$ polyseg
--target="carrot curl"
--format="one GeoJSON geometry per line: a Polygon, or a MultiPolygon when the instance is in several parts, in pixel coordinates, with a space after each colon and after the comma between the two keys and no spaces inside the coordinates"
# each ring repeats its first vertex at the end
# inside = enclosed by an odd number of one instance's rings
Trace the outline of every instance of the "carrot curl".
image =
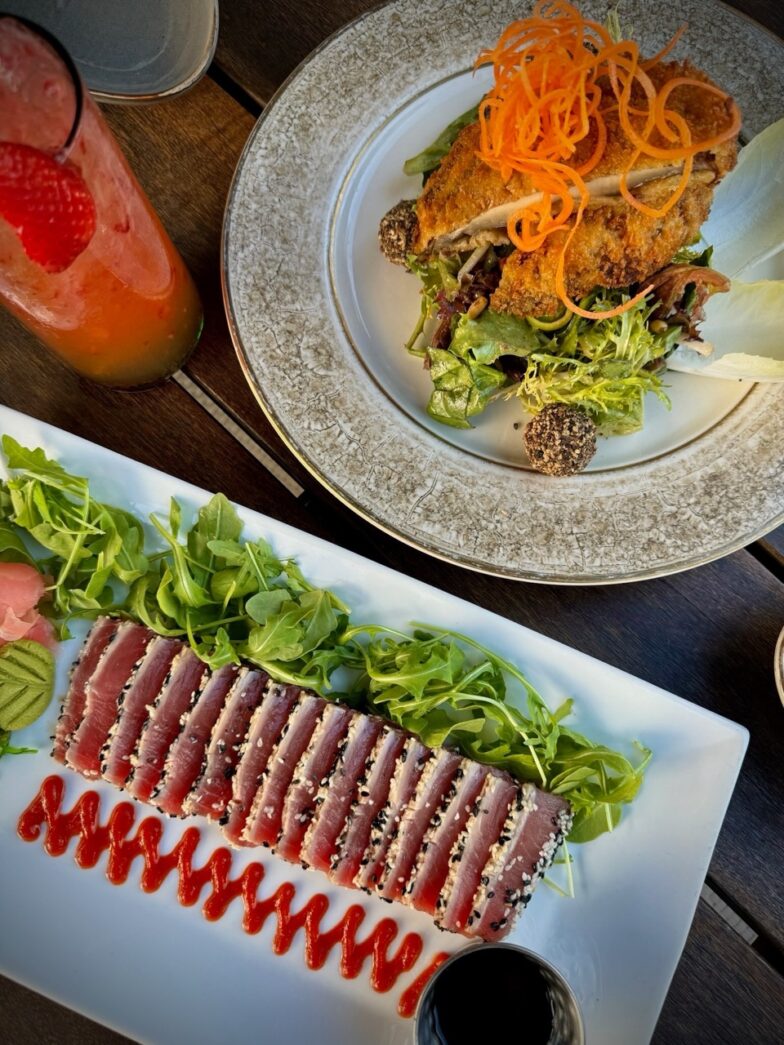
{"type": "Polygon", "coordinates": [[[652,217],[661,218],[677,203],[687,188],[695,156],[738,135],[741,114],[729,95],[710,84],[685,76],[674,77],[657,88],[649,74],[674,47],[687,27],[680,28],[666,46],[651,59],[641,60],[638,45],[629,39],[614,41],[606,27],[584,17],[567,0],[537,0],[530,17],[513,22],[504,30],[495,47],[480,54],[475,65],[492,64],[495,83],[479,106],[480,141],[478,155],[507,182],[514,172],[526,175],[542,198],[511,215],[506,226],[511,242],[523,252],[538,250],[551,234],[570,225],[556,268],[556,291],[567,309],[587,318],[606,319],[630,309],[645,295],[645,290],[610,312],[587,312],[571,301],[565,286],[565,254],[590,198],[584,178],[601,162],[607,143],[606,114],[614,109],[623,134],[635,148],[630,161],[621,173],[620,194],[631,206],[652,217]],[[728,102],[728,124],[718,134],[695,142],[687,121],[667,105],[673,91],[684,87],[697,88],[728,102]],[[675,188],[663,205],[654,209],[636,198],[628,187],[627,176],[641,157],[656,159],[667,165],[683,165],[675,188]],[[579,145],[591,134],[597,141],[588,158],[574,164],[579,145]]]}

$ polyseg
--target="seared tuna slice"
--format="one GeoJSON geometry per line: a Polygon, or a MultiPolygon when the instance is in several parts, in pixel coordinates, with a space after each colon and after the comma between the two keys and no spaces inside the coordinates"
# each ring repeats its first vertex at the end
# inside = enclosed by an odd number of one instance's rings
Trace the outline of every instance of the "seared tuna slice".
{"type": "Polygon", "coordinates": [[[233,846],[245,845],[241,837],[253,799],[260,783],[271,752],[278,741],[294,704],[298,700],[301,690],[294,686],[269,683],[261,700],[253,712],[246,739],[240,750],[240,755],[232,781],[232,795],[224,820],[223,833],[233,846]]]}
{"type": "Polygon", "coordinates": [[[472,811],[489,771],[488,767],[465,759],[457,772],[457,786],[451,790],[452,798],[439,815],[440,819],[437,825],[432,825],[418,854],[407,885],[404,900],[420,910],[432,915],[449,870],[449,862],[453,847],[472,811]]]}
{"type": "Polygon", "coordinates": [[[132,759],[133,773],[125,789],[135,798],[148,802],[160,779],[166,756],[172,743],[182,727],[183,718],[195,702],[206,676],[206,666],[190,648],[183,648],[177,655],[165,685],[150,707],[150,712],[142,730],[132,759]]]}
{"type": "Polygon", "coordinates": [[[98,777],[100,769],[100,754],[118,713],[118,708],[124,691],[132,685],[134,672],[138,670],[146,649],[153,636],[150,630],[126,620],[120,624],[113,639],[85,687],[85,705],[84,716],[73,734],[66,752],[66,763],[87,777],[98,777]]]}
{"type": "MultiPolygon", "coordinates": [[[[369,796],[368,772],[373,768],[368,761],[383,724],[381,719],[361,714],[353,714],[344,750],[329,780],[323,802],[318,803],[317,815],[308,828],[302,847],[301,858],[311,866],[326,871],[336,853],[336,839],[346,826],[352,801],[356,803],[369,796]]],[[[360,858],[367,842],[366,837],[358,857],[360,858]]]]}
{"type": "Polygon", "coordinates": [[[485,780],[481,795],[461,833],[456,840],[449,858],[449,871],[436,905],[436,919],[441,928],[461,933],[472,910],[473,899],[479,889],[482,875],[488,860],[491,847],[497,843],[512,803],[518,795],[519,787],[506,773],[491,772],[485,780]]]}
{"type": "Polygon", "coordinates": [[[527,783],[522,785],[504,824],[501,835],[490,853],[463,932],[487,940],[498,940],[507,934],[517,914],[527,903],[539,879],[550,864],[557,849],[572,823],[568,804],[563,798],[541,791],[532,784],[527,783]]]}
{"type": "Polygon", "coordinates": [[[425,768],[413,797],[401,814],[397,834],[389,849],[382,874],[376,886],[376,891],[385,899],[399,899],[402,895],[418,853],[431,826],[439,827],[443,814],[442,805],[455,781],[455,777],[464,760],[458,755],[446,749],[438,749],[425,768]]]}
{"type": "Polygon", "coordinates": [[[337,704],[329,704],[325,709],[308,745],[295,770],[291,784],[287,792],[283,809],[281,833],[274,850],[285,859],[294,862],[299,859],[303,838],[316,810],[317,799],[327,793],[332,784],[331,773],[340,755],[340,747],[354,713],[348,707],[337,704]]]}
{"type": "Polygon", "coordinates": [[[187,814],[201,814],[213,819],[220,819],[224,816],[231,797],[232,779],[248,729],[251,717],[261,698],[269,677],[262,671],[243,667],[237,676],[212,731],[201,771],[191,791],[183,803],[183,812],[187,814]]]}
{"type": "Polygon", "coordinates": [[[183,803],[200,772],[206,748],[212,729],[239,670],[237,665],[228,664],[212,673],[199,693],[195,704],[185,716],[181,730],[171,745],[165,760],[161,779],[153,794],[152,800],[157,807],[169,815],[181,816],[183,803]]]}
{"type": "Polygon", "coordinates": [[[409,737],[405,742],[394,768],[389,786],[387,800],[373,819],[369,841],[355,880],[356,885],[367,890],[375,888],[383,872],[388,851],[398,835],[402,814],[415,792],[426,764],[433,753],[414,737],[409,737]]]}
{"type": "Polygon", "coordinates": [[[114,637],[120,622],[116,618],[103,617],[98,619],[92,628],[71,673],[70,685],[57,722],[52,755],[58,762],[65,763],[67,747],[73,733],[81,722],[85,711],[86,695],[86,686],[114,637]]]}
{"type": "Polygon", "coordinates": [[[287,793],[296,767],[307,746],[327,703],[320,698],[303,692],[300,700],[295,706],[283,731],[279,742],[271,754],[260,785],[256,793],[242,836],[242,840],[253,845],[275,846],[280,832],[283,808],[287,793]]]}
{"type": "Polygon", "coordinates": [[[184,647],[181,642],[169,638],[155,637],[148,646],[143,660],[130,685],[124,692],[122,702],[101,753],[101,776],[117,786],[123,786],[132,772],[131,759],[143,727],[149,715],[149,708],[154,702],[165,682],[175,657],[184,647]]]}
{"type": "MultiPolygon", "coordinates": [[[[337,855],[330,867],[329,878],[341,885],[351,885],[362,869],[363,873],[372,865],[369,849],[373,823],[377,825],[376,833],[379,839],[384,833],[379,815],[387,805],[390,788],[404,745],[414,746],[419,743],[395,727],[386,726],[370,756],[366,770],[367,782],[346,818],[346,825],[336,843],[337,855]]],[[[387,851],[376,845],[372,862],[380,867],[387,851]]],[[[399,767],[402,772],[406,772],[406,763],[400,762],[399,767]]],[[[412,757],[411,773],[415,770],[415,761],[412,757]]],[[[416,786],[416,780],[411,783],[411,792],[416,786]]]]}

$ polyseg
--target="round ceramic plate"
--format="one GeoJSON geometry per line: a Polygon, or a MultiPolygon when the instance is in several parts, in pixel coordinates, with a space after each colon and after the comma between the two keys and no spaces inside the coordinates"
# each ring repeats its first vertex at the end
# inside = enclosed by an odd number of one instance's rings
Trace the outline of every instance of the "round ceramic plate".
{"type": "MultiPolygon", "coordinates": [[[[448,0],[402,0],[360,18],[325,43],[288,81],[261,118],[241,158],[228,202],[223,239],[224,293],[232,334],[250,384],[274,426],[299,458],[342,501],[386,531],[431,554],[480,571],[527,580],[573,584],[614,582],[663,575],[707,562],[754,539],[784,519],[784,393],[780,387],[667,375],[672,409],[648,402],[645,427],[639,434],[603,440],[589,471],[570,479],[553,479],[529,470],[523,460],[519,406],[496,404],[467,432],[438,426],[425,412],[431,384],[419,361],[402,349],[418,313],[418,280],[382,259],[375,239],[379,218],[397,200],[418,195],[420,181],[402,174],[402,160],[427,146],[445,125],[479,99],[487,78],[470,72],[475,56],[522,10],[519,2],[455,3],[448,0]]],[[[684,20],[690,29],[675,56],[687,54],[736,97],[744,111],[744,133],[750,137],[778,117],[775,100],[784,96],[784,45],[755,24],[720,4],[688,0],[668,8],[627,0],[620,13],[649,54],[659,49],[684,20]]],[[[606,4],[583,3],[584,12],[601,20],[606,4]]]]}

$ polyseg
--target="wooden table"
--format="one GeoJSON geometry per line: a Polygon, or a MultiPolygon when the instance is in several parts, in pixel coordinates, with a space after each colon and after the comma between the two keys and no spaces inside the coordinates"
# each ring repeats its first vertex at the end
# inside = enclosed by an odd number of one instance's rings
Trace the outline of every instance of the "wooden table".
{"type": "MultiPolygon", "coordinates": [[[[777,633],[784,624],[784,532],[780,531],[720,561],[671,578],[611,588],[566,588],[525,585],[476,575],[426,557],[376,531],[335,502],[292,457],[271,429],[245,383],[226,328],[220,296],[219,239],[224,202],[234,166],[253,123],[277,87],[308,52],[342,24],[373,5],[367,0],[282,0],[279,4],[232,0],[222,6],[218,52],[209,73],[187,96],[145,108],[106,108],[106,115],[151,199],[196,277],[206,306],[206,332],[181,381],[134,395],[112,393],[85,383],[60,366],[8,315],[0,314],[0,402],[213,490],[501,613],[746,725],[752,733],[748,754],[715,853],[697,913],[654,1038],[661,1045],[716,1043],[771,1043],[784,1041],[784,766],[782,755],[782,710],[773,685],[772,658],[777,633]]],[[[1,1039],[7,1042],[108,1043],[126,1040],[8,981],[0,980],[1,1039]]],[[[777,0],[737,0],[736,6],[784,36],[784,11],[777,0]]]]}

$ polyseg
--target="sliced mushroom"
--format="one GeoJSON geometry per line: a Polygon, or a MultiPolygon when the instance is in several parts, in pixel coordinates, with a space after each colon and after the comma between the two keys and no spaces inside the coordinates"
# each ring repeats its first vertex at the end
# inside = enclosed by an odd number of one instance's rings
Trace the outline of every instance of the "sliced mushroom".
{"type": "MultiPolygon", "coordinates": [[[[428,253],[452,253],[475,246],[489,231],[505,230],[509,219],[519,211],[541,201],[544,193],[538,192],[488,209],[463,226],[435,239],[429,247],[428,253]]],[[[630,189],[655,180],[667,178],[682,173],[683,164],[640,169],[629,172],[626,179],[627,185],[630,189]]],[[[586,182],[586,189],[592,198],[614,198],[620,194],[621,175],[607,175],[586,182]]],[[[579,190],[572,186],[569,193],[575,198],[579,197],[579,190]]]]}

